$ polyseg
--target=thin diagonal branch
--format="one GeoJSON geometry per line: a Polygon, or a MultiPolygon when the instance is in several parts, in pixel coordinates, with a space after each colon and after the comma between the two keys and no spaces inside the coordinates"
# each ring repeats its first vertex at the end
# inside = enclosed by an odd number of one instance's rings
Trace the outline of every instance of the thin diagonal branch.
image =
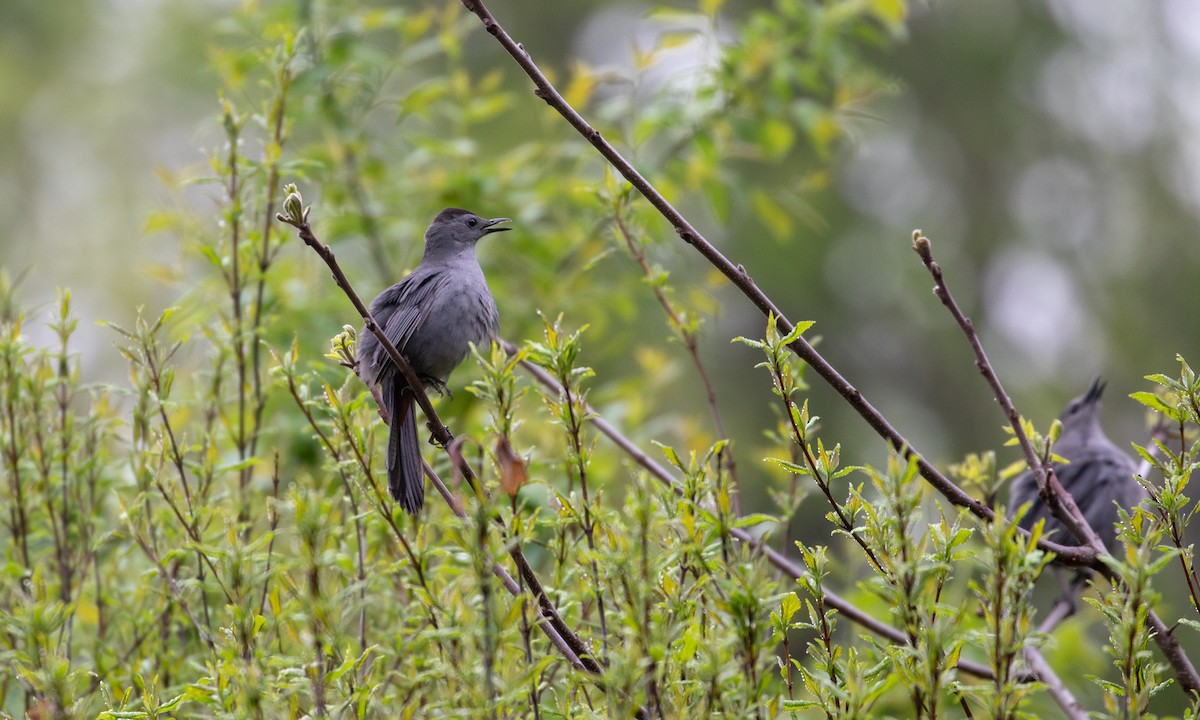
{"type": "MultiPolygon", "coordinates": [[[[1005,392],[988,359],[971,321],[966,317],[948,289],[941,268],[933,258],[929,240],[917,230],[914,234],[914,247],[935,280],[935,294],[949,310],[966,336],[975,354],[977,366],[992,388],[1019,440],[1029,466],[1035,474],[1039,487],[1039,495],[1046,499],[1056,518],[1064,522],[1078,538],[1090,544],[1093,554],[1107,554],[1107,550],[1078,508],[1070,494],[1063,491],[1052,469],[1047,472],[1045,465],[1037,459],[1036,453],[1020,425],[1019,417],[1009,397],[1005,392]]],[[[1200,675],[1182,648],[1172,631],[1151,608],[1146,619],[1154,630],[1154,639],[1172,667],[1182,687],[1193,696],[1200,695],[1200,675]]],[[[1090,565],[1112,583],[1116,575],[1108,566],[1097,560],[1090,565]]],[[[1052,543],[1039,541],[1038,546],[1056,553],[1052,543]]]]}
{"type": "MultiPolygon", "coordinates": [[[[1028,466],[1034,474],[1041,497],[1045,498],[1054,516],[1065,524],[1079,539],[1099,553],[1108,552],[1102,542],[1087,522],[1069,494],[1064,492],[1056,477],[1052,468],[1038,458],[1037,453],[1020,422],[1020,417],[1010,397],[1004,389],[988,358],[971,320],[965,315],[949,290],[940,266],[933,258],[930,241],[917,230],[913,238],[913,247],[935,281],[934,293],[951,314],[963,332],[976,358],[975,364],[991,388],[1021,448],[1028,466]]],[[[1106,566],[1096,561],[1089,564],[1102,571],[1106,566]]]]}
{"type": "Polygon", "coordinates": [[[1043,655],[1035,648],[1026,645],[1023,654],[1026,661],[1039,678],[1046,684],[1048,692],[1066,716],[1075,720],[1086,720],[1089,716],[1070,691],[1057,677],[1043,655]],[[1056,682],[1046,682],[1047,677],[1053,677],[1056,682]]]}
{"type": "MultiPolygon", "coordinates": [[[[575,669],[594,672],[560,633],[551,618],[542,615],[535,621],[553,645],[575,669]]],[[[422,465],[426,475],[455,515],[464,521],[468,519],[466,512],[449,489],[429,464],[422,457],[422,465]]],[[[520,597],[523,592],[522,588],[507,570],[498,563],[493,563],[491,570],[514,597],[520,597]]]]}
{"type": "MultiPolygon", "coordinates": [[[[585,139],[671,224],[682,240],[690,245],[716,268],[766,316],[774,314],[781,333],[789,333],[794,326],[767,295],[759,289],[744,267],[729,260],[711,243],[593,127],[564,99],[534,62],[524,46],[514,40],[498,22],[481,0],[462,0],[464,6],[481,20],[487,32],[494,36],[536,86],[535,94],[560,114],[585,139]]],[[[989,521],[995,517],[992,509],[960,488],[924,458],[906,438],[846,379],[801,336],[788,347],[805,362],[865,420],[870,427],[903,457],[914,459],[923,478],[952,503],[970,510],[974,515],[989,521]]],[[[1086,564],[1094,561],[1094,553],[1090,549],[1056,545],[1053,549],[1061,563],[1086,564]]]]}
{"type": "MultiPolygon", "coordinates": [[[[713,422],[713,429],[719,439],[729,440],[717,400],[715,388],[700,357],[697,333],[688,326],[685,320],[668,297],[663,287],[654,281],[655,272],[648,261],[645,252],[633,234],[621,212],[617,210],[614,214],[614,221],[629,250],[641,269],[656,299],[667,316],[669,326],[676,331],[695,368],[705,392],[713,422]]],[[[740,512],[740,491],[735,460],[731,445],[727,445],[720,451],[718,459],[727,468],[733,489],[731,496],[734,512],[740,512]]]]}

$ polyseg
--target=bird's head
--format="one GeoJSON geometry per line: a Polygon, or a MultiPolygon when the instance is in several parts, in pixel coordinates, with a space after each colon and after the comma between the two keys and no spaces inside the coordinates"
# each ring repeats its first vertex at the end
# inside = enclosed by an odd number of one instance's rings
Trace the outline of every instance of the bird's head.
{"type": "Polygon", "coordinates": [[[485,219],[469,211],[459,208],[446,208],[439,213],[430,225],[425,234],[425,245],[427,254],[431,251],[436,253],[447,252],[453,253],[472,248],[484,236],[491,233],[510,230],[510,227],[498,227],[499,224],[510,222],[508,218],[485,219]]]}
{"type": "Polygon", "coordinates": [[[1087,391],[1070,402],[1060,417],[1063,427],[1064,434],[1075,432],[1084,431],[1099,423],[1101,400],[1106,384],[1101,378],[1097,377],[1087,391]]]}

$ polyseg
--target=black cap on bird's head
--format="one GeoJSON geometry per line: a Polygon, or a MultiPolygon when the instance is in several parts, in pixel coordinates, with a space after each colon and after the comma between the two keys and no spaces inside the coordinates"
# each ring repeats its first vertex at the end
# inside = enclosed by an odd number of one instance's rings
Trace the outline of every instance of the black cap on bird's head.
{"type": "Polygon", "coordinates": [[[486,219],[464,209],[458,208],[446,208],[436,216],[425,233],[426,253],[432,248],[440,250],[471,246],[484,236],[488,234],[510,230],[510,227],[497,227],[498,224],[510,222],[509,218],[500,218],[486,219]]]}
{"type": "Polygon", "coordinates": [[[481,235],[490,233],[511,230],[507,227],[494,227],[500,223],[511,222],[510,218],[503,218],[485,219],[467,210],[459,208],[446,208],[437,215],[431,224],[431,228],[438,225],[448,225],[459,224],[479,231],[481,235]]]}

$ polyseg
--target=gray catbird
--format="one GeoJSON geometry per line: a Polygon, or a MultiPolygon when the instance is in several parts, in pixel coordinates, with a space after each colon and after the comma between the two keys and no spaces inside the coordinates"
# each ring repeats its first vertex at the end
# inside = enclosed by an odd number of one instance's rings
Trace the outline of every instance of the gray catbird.
{"type": "MultiPolygon", "coordinates": [[[[406,358],[425,386],[443,389],[450,372],[466,358],[471,343],[480,344],[494,336],[498,329],[498,311],[474,251],[477,241],[487,234],[510,229],[496,226],[509,218],[485,219],[463,209],[449,207],[438,214],[424,234],[424,253],[420,264],[401,281],[380,293],[371,303],[370,312],[389,339],[406,358]]],[[[359,346],[360,372],[364,381],[378,388],[390,415],[390,434],[386,461],[390,493],[408,513],[418,513],[424,502],[424,482],[415,416],[415,398],[412,390],[374,334],[364,328],[359,346]]]]}
{"type": "MultiPolygon", "coordinates": [[[[1086,393],[1072,400],[1061,416],[1062,434],[1052,451],[1069,462],[1065,464],[1054,463],[1054,471],[1063,489],[1071,495],[1082,514],[1110,552],[1115,551],[1116,531],[1114,524],[1118,521],[1117,505],[1129,511],[1146,497],[1146,491],[1135,478],[1136,468],[1134,460],[1106,437],[1100,423],[1101,397],[1105,386],[1098,377],[1086,393]]],[[[1027,471],[1013,482],[1009,508],[1014,511],[1026,502],[1033,503],[1019,524],[1028,530],[1039,520],[1046,519],[1045,530],[1053,541],[1067,545],[1080,545],[1078,538],[1050,513],[1045,503],[1039,498],[1037,485],[1032,471],[1027,471]]]]}

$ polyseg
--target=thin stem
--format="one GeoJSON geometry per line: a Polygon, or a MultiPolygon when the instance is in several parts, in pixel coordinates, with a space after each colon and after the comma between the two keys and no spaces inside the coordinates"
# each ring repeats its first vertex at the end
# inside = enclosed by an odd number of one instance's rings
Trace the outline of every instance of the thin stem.
{"type": "MultiPolygon", "coordinates": [[[[720,439],[728,440],[729,436],[726,431],[717,400],[715,388],[709,377],[699,353],[697,335],[688,326],[666,294],[662,286],[656,283],[651,283],[654,296],[667,315],[670,327],[677,332],[695,368],[705,392],[712,417],[714,430],[720,439]]],[[[647,259],[644,251],[631,232],[625,219],[620,213],[615,213],[614,219],[620,233],[647,280],[652,279],[655,274],[647,259]]],[[[740,513],[740,497],[735,458],[730,444],[726,444],[719,453],[718,462],[729,472],[732,488],[731,498],[733,511],[740,513]]]]}
{"type": "MultiPolygon", "coordinates": [[[[58,431],[60,442],[59,472],[61,484],[61,510],[59,514],[62,525],[62,535],[65,540],[70,541],[69,527],[72,505],[70,498],[70,479],[69,470],[71,435],[70,413],[70,375],[68,345],[69,333],[66,326],[68,320],[64,318],[61,330],[61,346],[58,361],[58,431]]],[[[72,563],[65,556],[66,552],[64,547],[64,556],[60,561],[63,586],[60,590],[60,597],[64,603],[69,603],[71,598],[71,587],[74,570],[72,563]]],[[[79,554],[86,552],[86,545],[79,554]]],[[[75,505],[80,512],[82,518],[82,509],[75,505]]]]}
{"type": "MultiPolygon", "coordinates": [[[[242,461],[256,455],[262,418],[267,399],[262,387],[261,353],[266,279],[268,270],[275,255],[271,246],[273,211],[279,184],[279,158],[284,139],[284,122],[286,101],[291,78],[290,70],[285,66],[278,71],[277,78],[279,89],[272,106],[272,132],[271,141],[277,150],[267,154],[271,158],[266,185],[261,232],[261,245],[257,255],[257,279],[252,317],[251,375],[254,403],[251,435],[242,461]]],[[[243,462],[239,484],[243,488],[250,482],[254,464],[243,462]]],[[[248,538],[250,530],[248,526],[242,528],[243,538],[248,538]]]]}
{"type": "Polygon", "coordinates": [[[276,451],[274,459],[272,477],[272,493],[268,501],[268,513],[270,520],[270,531],[271,535],[266,552],[266,565],[263,573],[264,577],[258,611],[260,615],[264,614],[266,602],[271,581],[271,573],[275,535],[279,520],[278,508],[280,479],[278,451],[276,451]]]}
{"type": "Polygon", "coordinates": [[[175,602],[191,623],[201,638],[215,655],[215,642],[206,626],[199,621],[189,607],[172,571],[168,570],[157,553],[153,548],[139,532],[133,531],[134,537],[143,551],[155,566],[159,575],[165,582],[175,602]]]}
{"type": "Polygon", "coordinates": [[[29,526],[24,496],[24,488],[23,475],[20,468],[21,446],[18,437],[16,398],[19,391],[18,379],[12,357],[6,357],[6,373],[10,386],[6,391],[7,400],[5,409],[8,422],[8,442],[5,452],[15,503],[10,510],[13,520],[11,524],[13,536],[20,550],[23,566],[30,569],[30,559],[28,543],[29,526]]]}
{"type": "Polygon", "coordinates": [[[797,423],[796,414],[792,412],[794,401],[788,396],[787,385],[783,371],[776,362],[772,369],[773,379],[780,392],[780,396],[784,405],[784,413],[788,421],[794,444],[798,449],[809,472],[829,503],[837,517],[842,529],[860,546],[870,563],[883,574],[886,570],[860,532],[856,532],[852,519],[846,515],[844,507],[834,497],[827,478],[822,477],[820,465],[813,455],[809,446],[806,430],[797,423]]]}
{"type": "MultiPolygon", "coordinates": [[[[302,397],[293,375],[287,372],[286,379],[289,392],[327,453],[333,460],[348,496],[351,500],[356,523],[356,533],[359,539],[359,580],[365,593],[364,569],[366,540],[365,528],[359,515],[350,481],[345,470],[341,469],[345,456],[314,417],[308,404],[302,397]]],[[[381,492],[371,474],[370,463],[360,452],[350,428],[339,423],[337,429],[344,437],[349,439],[355,460],[365,474],[367,486],[375,489],[376,501],[375,506],[380,515],[389,526],[403,551],[408,558],[416,574],[417,581],[430,597],[434,593],[427,583],[422,565],[411,545],[388,511],[381,492]]],[[[365,599],[364,606],[359,616],[360,634],[365,650],[365,599]]],[[[436,629],[439,625],[433,607],[427,604],[430,623],[436,629]]]]}
{"type": "MultiPolygon", "coordinates": [[[[236,367],[237,412],[234,441],[240,461],[245,461],[247,448],[246,407],[247,363],[243,322],[242,292],[244,283],[241,265],[241,227],[242,209],[239,180],[239,126],[231,114],[227,114],[226,120],[229,148],[227,160],[228,176],[226,192],[229,209],[227,216],[229,224],[230,268],[227,280],[231,304],[232,342],[236,367]]],[[[249,509],[245,494],[248,477],[244,471],[239,474],[238,525],[243,526],[248,519],[249,509]]]]}
{"type": "Polygon", "coordinates": [[[570,451],[576,462],[576,472],[579,477],[583,502],[582,507],[582,527],[591,556],[589,562],[592,575],[593,594],[596,599],[602,644],[602,653],[607,663],[608,651],[608,636],[604,597],[601,586],[598,564],[595,558],[596,546],[594,536],[594,522],[591,512],[591,503],[587,478],[587,468],[583,439],[582,419],[576,414],[577,397],[569,385],[569,377],[565,374],[559,378],[561,384],[563,401],[567,412],[567,430],[571,446],[570,451]]]}
{"type": "Polygon", "coordinates": [[[1083,517],[1070,495],[1063,491],[1048,464],[1039,458],[1020,421],[1020,417],[1011,399],[1004,389],[988,358],[972,322],[963,312],[951,294],[939,264],[933,259],[930,241],[916,230],[912,245],[935,281],[934,293],[950,312],[966,337],[976,359],[975,364],[991,388],[1021,448],[1028,466],[1034,474],[1041,496],[1045,498],[1055,517],[1065,523],[1079,539],[1099,553],[1106,551],[1102,543],[1083,517]]]}

